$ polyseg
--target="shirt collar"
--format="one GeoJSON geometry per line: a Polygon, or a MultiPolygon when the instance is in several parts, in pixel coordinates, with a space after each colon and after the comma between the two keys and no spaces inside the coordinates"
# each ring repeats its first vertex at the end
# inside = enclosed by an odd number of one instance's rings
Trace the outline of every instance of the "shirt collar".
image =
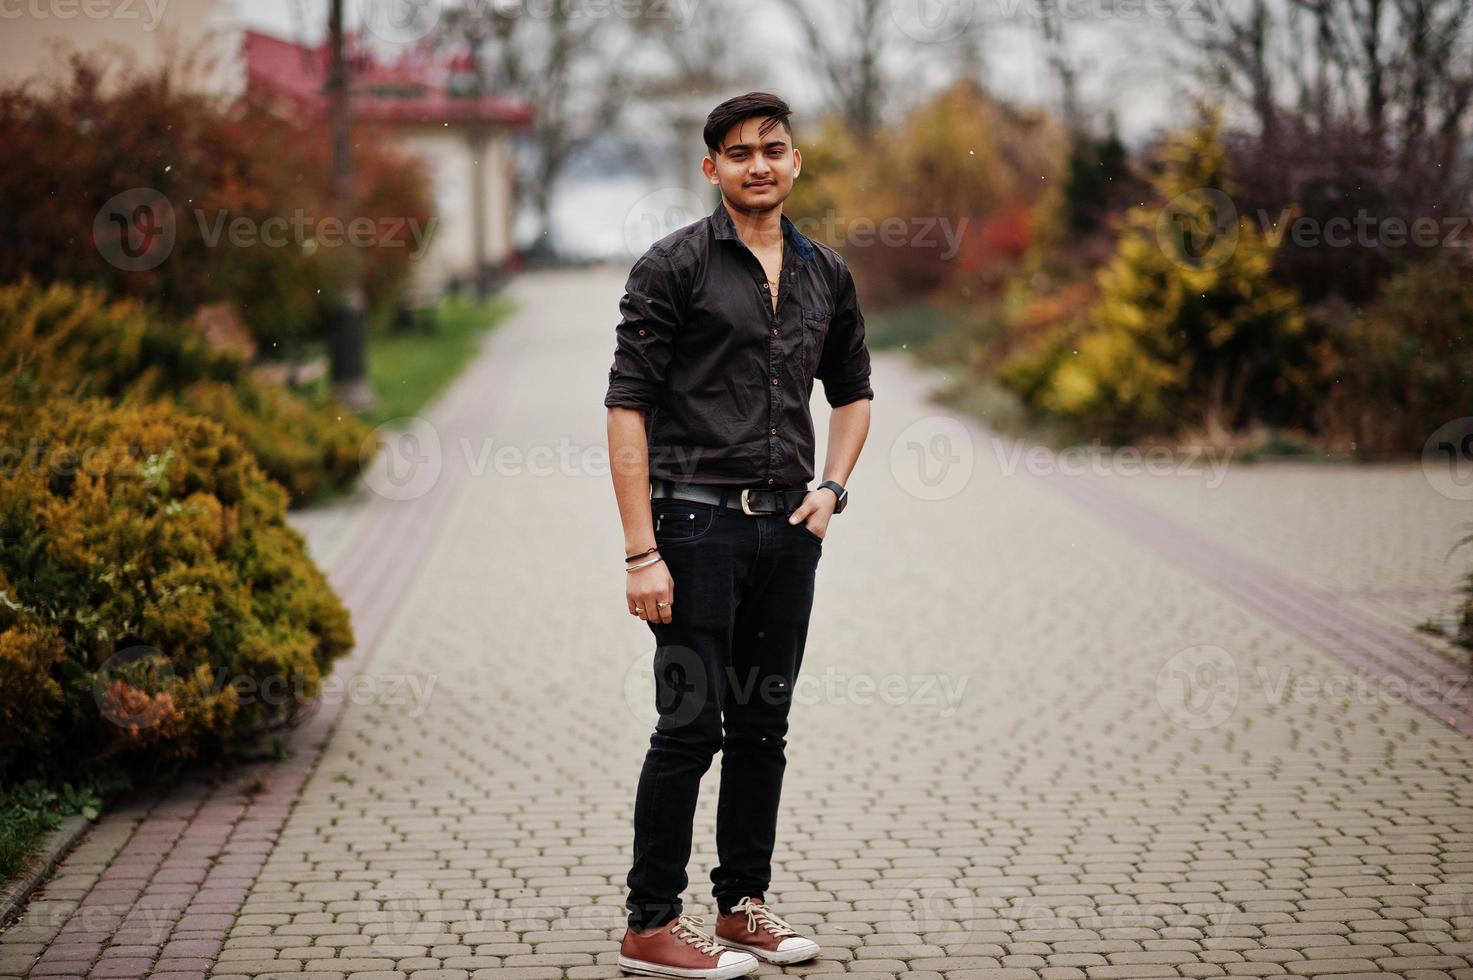
{"type": "MultiPolygon", "coordinates": [[[[795,225],[785,214],[780,219],[785,238],[804,261],[811,261],[813,256],[813,248],[808,238],[798,231],[795,225]]],[[[715,239],[739,239],[730,215],[726,208],[723,200],[719,200],[711,216],[715,239]]]]}

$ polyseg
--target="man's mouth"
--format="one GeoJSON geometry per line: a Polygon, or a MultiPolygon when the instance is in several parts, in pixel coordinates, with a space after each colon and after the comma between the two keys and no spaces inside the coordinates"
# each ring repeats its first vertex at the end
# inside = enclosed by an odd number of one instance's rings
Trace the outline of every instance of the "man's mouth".
{"type": "Polygon", "coordinates": [[[775,186],[775,181],[764,181],[762,182],[757,182],[746,185],[750,188],[758,188],[775,186]]]}

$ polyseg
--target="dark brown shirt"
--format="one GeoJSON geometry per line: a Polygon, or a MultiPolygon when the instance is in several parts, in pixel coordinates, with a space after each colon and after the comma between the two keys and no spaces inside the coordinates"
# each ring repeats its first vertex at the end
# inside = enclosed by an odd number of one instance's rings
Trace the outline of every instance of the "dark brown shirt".
{"type": "Polygon", "coordinates": [[[815,377],[823,382],[826,399],[835,408],[873,395],[863,321],[852,277],[843,259],[830,248],[803,236],[786,216],[781,219],[786,245],[775,314],[763,265],[739,237],[723,203],[712,214],[657,241],[632,267],[621,303],[614,356],[604,404],[645,410],[652,477],[688,482],[743,486],[802,486],[814,478],[815,433],[809,405],[815,377]]]}

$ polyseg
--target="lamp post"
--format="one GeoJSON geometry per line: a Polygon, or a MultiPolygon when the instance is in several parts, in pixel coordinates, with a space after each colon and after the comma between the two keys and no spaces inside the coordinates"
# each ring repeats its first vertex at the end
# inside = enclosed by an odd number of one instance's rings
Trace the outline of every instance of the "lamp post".
{"type": "MultiPolygon", "coordinates": [[[[345,269],[341,296],[333,305],[330,326],[329,357],[331,382],[335,394],[347,407],[360,412],[371,411],[376,401],[367,377],[365,305],[361,257],[350,236],[345,236],[345,269]]],[[[346,229],[352,219],[353,195],[352,185],[351,126],[347,64],[344,51],[343,0],[331,0],[329,19],[330,65],[326,88],[332,151],[329,197],[329,207],[346,229]]]]}

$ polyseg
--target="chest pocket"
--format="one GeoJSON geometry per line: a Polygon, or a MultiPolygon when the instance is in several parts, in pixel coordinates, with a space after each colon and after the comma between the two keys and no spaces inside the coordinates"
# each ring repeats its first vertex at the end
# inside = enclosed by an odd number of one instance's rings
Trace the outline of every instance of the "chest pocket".
{"type": "Polygon", "coordinates": [[[832,317],[832,308],[825,306],[803,306],[802,311],[803,341],[803,360],[806,376],[811,379],[814,375],[820,360],[832,317]]]}

